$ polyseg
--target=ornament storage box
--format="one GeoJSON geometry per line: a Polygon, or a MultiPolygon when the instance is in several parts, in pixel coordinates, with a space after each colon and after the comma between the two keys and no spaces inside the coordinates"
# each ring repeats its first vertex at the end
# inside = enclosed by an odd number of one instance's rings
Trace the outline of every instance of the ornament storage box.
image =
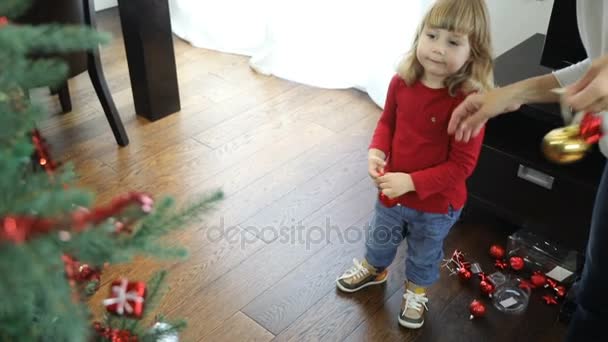
{"type": "Polygon", "coordinates": [[[577,261],[579,257],[578,252],[565,249],[554,242],[544,237],[525,229],[521,229],[510,235],[508,239],[507,250],[508,257],[515,256],[521,256],[525,262],[525,269],[530,272],[539,271],[551,278],[566,285],[570,285],[575,281],[577,266],[577,261]]]}

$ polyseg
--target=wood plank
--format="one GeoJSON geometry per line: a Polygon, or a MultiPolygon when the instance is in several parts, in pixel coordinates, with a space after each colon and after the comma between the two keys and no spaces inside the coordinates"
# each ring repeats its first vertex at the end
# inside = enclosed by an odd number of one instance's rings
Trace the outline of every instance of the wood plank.
{"type": "MultiPolygon", "coordinates": [[[[207,179],[200,182],[195,182],[188,190],[190,194],[200,193],[206,189],[222,188],[227,197],[215,213],[208,217],[209,221],[226,229],[237,225],[272,203],[279,197],[293,190],[316,174],[336,162],[338,153],[348,154],[355,153],[362,138],[355,136],[351,136],[350,129],[358,131],[360,126],[366,126],[370,125],[370,120],[363,120],[349,128],[343,135],[332,137],[325,137],[318,135],[303,139],[298,142],[286,137],[284,143],[277,143],[259,151],[249,158],[214,175],[210,175],[207,179]]],[[[160,181],[157,176],[156,181],[157,186],[160,181]]],[[[171,189],[170,185],[164,189],[171,189]]],[[[163,192],[164,188],[157,191],[163,192]]]]}
{"type": "MultiPolygon", "coordinates": [[[[118,101],[113,93],[127,130],[130,134],[131,142],[128,149],[119,149],[114,142],[112,133],[105,129],[107,125],[101,111],[90,110],[89,112],[100,113],[91,124],[82,126],[82,121],[78,128],[87,132],[87,137],[95,136],[95,139],[86,140],[76,144],[66,132],[53,130],[43,131],[52,144],[61,148],[66,159],[93,158],[98,158],[115,168],[121,165],[127,165],[130,161],[145,157],[151,157],[161,149],[182,141],[233,116],[258,105],[262,105],[278,94],[293,88],[293,83],[282,81],[273,78],[267,80],[264,87],[247,91],[243,91],[231,99],[220,104],[215,104],[205,96],[201,96],[199,90],[195,96],[187,97],[195,100],[185,100],[180,113],[165,118],[161,121],[151,123],[139,118],[135,119],[133,108],[127,107],[126,112],[132,113],[133,118],[125,121],[125,111],[121,105],[123,101],[118,101]],[[156,140],[150,141],[149,136],[161,135],[156,140]]],[[[117,93],[127,101],[126,106],[133,106],[128,91],[122,91],[117,93]]],[[[200,89],[189,84],[185,84],[185,89],[200,89]]],[[[66,120],[62,117],[54,120],[66,120]]]]}
{"type": "Polygon", "coordinates": [[[266,290],[279,280],[292,269],[326,246],[324,243],[314,244],[286,244],[275,241],[248,258],[242,263],[209,285],[201,292],[191,292],[182,305],[174,305],[166,312],[172,316],[195,317],[206,317],[193,326],[182,336],[185,340],[195,339],[206,335],[260,294],[266,290]]]}
{"type": "Polygon", "coordinates": [[[231,118],[195,136],[196,139],[209,146],[215,148],[240,136],[247,134],[252,128],[264,130],[267,125],[274,126],[294,122],[290,113],[297,112],[298,108],[311,101],[318,95],[313,89],[306,87],[298,86],[273,98],[272,100],[265,103],[260,106],[253,108],[231,118]]]}
{"type": "Polygon", "coordinates": [[[254,342],[263,342],[270,341],[275,337],[254,321],[241,312],[238,312],[227,320],[209,335],[201,340],[204,342],[229,341],[254,342]]]}
{"type": "MultiPolygon", "coordinates": [[[[200,267],[192,266],[193,262],[206,262],[211,263],[216,259],[218,264],[214,264],[209,268],[211,271],[219,269],[228,270],[230,269],[229,261],[237,261],[245,258],[248,254],[241,254],[233,252],[224,254],[216,258],[212,251],[216,250],[217,245],[205,243],[203,245],[209,247],[201,247],[200,253],[203,258],[199,258],[198,253],[192,255],[190,260],[182,263],[175,269],[171,271],[180,274],[186,278],[179,280],[180,286],[179,285],[176,290],[170,293],[163,303],[167,303],[167,310],[181,303],[188,293],[195,292],[204,291],[204,288],[210,280],[216,279],[210,276],[211,273],[214,277],[220,274],[206,271],[201,273],[202,275],[197,276],[201,271],[200,267]],[[228,268],[223,268],[220,266],[228,266],[228,268]],[[188,275],[184,274],[187,270],[188,275]],[[191,262],[193,259],[196,261],[191,262]]],[[[310,155],[324,155],[321,153],[316,153],[320,151],[314,151],[316,152],[309,155],[305,154],[296,164],[291,166],[294,171],[298,169],[300,165],[309,165],[315,163],[311,163],[310,155]]],[[[251,193],[258,194],[258,192],[254,190],[250,192],[244,190],[242,198],[252,199],[251,193]]],[[[250,246],[251,240],[248,239],[244,247],[250,247],[247,251],[251,251],[255,250],[255,246],[250,246]]],[[[190,240],[187,244],[190,244],[191,240],[198,241],[201,239],[195,237],[195,235],[189,234],[188,236],[190,240]]],[[[230,215],[232,213],[241,213],[242,211],[231,210],[226,211],[226,215],[230,215]]],[[[320,149],[327,150],[326,148],[332,145],[323,145],[318,147],[320,149]]],[[[269,187],[269,185],[262,182],[258,182],[259,186],[269,187]]],[[[254,195],[252,203],[260,203],[259,197],[257,200],[254,195]]],[[[272,181],[273,177],[271,176],[266,178],[267,181],[272,181]]],[[[338,140],[334,139],[329,139],[344,143],[343,139],[338,140]]],[[[141,270],[140,272],[135,271],[134,274],[142,274],[141,270]]],[[[328,160],[334,160],[328,158],[332,155],[327,154],[328,160]]],[[[233,199],[229,198],[226,200],[233,202],[233,199]]],[[[307,139],[304,141],[315,141],[311,139],[307,139]]],[[[325,167],[324,163],[318,163],[324,167],[325,167]]],[[[234,247],[234,244],[229,244],[230,247],[234,247]]],[[[144,268],[149,268],[143,264],[144,268]]],[[[165,307],[161,304],[161,309],[165,307]]],[[[351,145],[346,145],[346,147],[353,146],[351,145]]],[[[361,124],[367,124],[365,121],[361,124]]],[[[172,281],[172,283],[176,283],[176,281],[172,281]]],[[[252,207],[255,211],[255,206],[252,207]]],[[[354,127],[358,127],[356,124],[354,127]]],[[[345,149],[343,146],[341,149],[345,149]]],[[[222,245],[224,242],[222,239],[222,245]]]]}
{"type": "Polygon", "coordinates": [[[290,227],[317,210],[353,185],[353,179],[360,179],[366,176],[367,155],[359,150],[340,159],[331,167],[311,179],[302,185],[303,191],[292,192],[278,199],[271,205],[258,212],[255,216],[240,224],[242,228],[248,230],[266,242],[271,242],[278,236],[277,232],[284,227],[290,227]]]}
{"type": "Polygon", "coordinates": [[[335,132],[341,132],[353,120],[362,119],[371,115],[380,115],[380,108],[375,105],[376,104],[369,100],[368,95],[359,91],[355,91],[351,90],[324,90],[323,95],[320,99],[324,101],[323,105],[317,106],[305,106],[297,113],[298,119],[314,122],[330,129],[335,132]]]}
{"type": "MultiPolygon", "coordinates": [[[[122,184],[119,176],[112,168],[101,161],[96,159],[88,159],[73,164],[74,169],[78,172],[78,185],[95,193],[101,193],[110,191],[114,192],[121,187],[122,184]]],[[[127,191],[130,189],[126,187],[122,190],[127,191]]]]}
{"type": "MultiPolygon", "coordinates": [[[[274,334],[278,334],[297,319],[302,314],[315,304],[330,291],[335,288],[335,280],[345,269],[345,265],[349,265],[354,257],[361,259],[363,248],[361,241],[344,240],[340,243],[332,244],[330,248],[325,248],[290,273],[273,287],[247,305],[242,311],[274,334]]],[[[368,199],[374,197],[375,190],[370,181],[366,178],[335,199],[316,214],[314,218],[305,220],[295,236],[305,241],[330,239],[330,234],[334,234],[335,240],[338,240],[336,232],[344,232],[349,227],[354,227],[362,232],[365,222],[369,220],[369,210],[373,208],[373,202],[368,199]]]]}
{"type": "MultiPolygon", "coordinates": [[[[156,193],[196,193],[191,190],[202,190],[196,186],[210,178],[219,176],[220,172],[237,166],[241,163],[250,159],[267,148],[271,151],[273,145],[285,148],[293,145],[293,136],[299,136],[305,141],[314,143],[315,139],[322,139],[332,133],[325,128],[314,124],[304,123],[297,123],[285,129],[278,128],[271,132],[264,132],[260,135],[255,134],[247,137],[243,137],[227,143],[219,148],[210,151],[179,165],[166,165],[135,174],[132,173],[125,177],[125,181],[137,184],[148,191],[156,193]],[[154,179],[154,183],[140,182],[147,179],[154,179]]],[[[304,147],[310,147],[311,143],[304,143],[304,147]]]]}
{"type": "MultiPolygon", "coordinates": [[[[404,257],[406,249],[404,244],[398,251],[395,261],[389,268],[389,278],[384,285],[371,287],[352,294],[345,294],[336,289],[326,295],[275,338],[276,341],[339,341],[345,338],[367,317],[381,308],[385,300],[397,291],[401,291],[404,283],[404,257]]],[[[364,252],[364,243],[360,242],[358,246],[364,252]]],[[[352,262],[344,264],[344,269],[349,268],[352,262]]]]}
{"type": "MultiPolygon", "coordinates": [[[[319,249],[325,246],[325,240],[314,244],[306,243],[286,244],[281,241],[277,240],[248,258],[239,265],[215,281],[205,288],[199,290],[207,293],[204,297],[196,296],[185,301],[183,305],[173,305],[168,309],[187,316],[195,312],[199,315],[201,311],[212,313],[214,315],[204,322],[192,336],[197,336],[196,333],[202,334],[214,328],[235,312],[240,309],[270,286],[303,261],[307,259],[319,249]],[[248,279],[244,283],[242,279],[248,279]],[[286,256],[288,261],[284,260],[286,256]]],[[[195,289],[194,294],[199,291],[195,289]]]]}
{"type": "Polygon", "coordinates": [[[157,170],[173,166],[174,167],[188,163],[192,160],[197,158],[201,155],[211,153],[211,149],[209,147],[202,144],[194,139],[190,138],[180,143],[175,144],[159,151],[156,155],[140,158],[136,161],[120,169],[120,174],[128,174],[135,171],[146,170],[157,170]]]}

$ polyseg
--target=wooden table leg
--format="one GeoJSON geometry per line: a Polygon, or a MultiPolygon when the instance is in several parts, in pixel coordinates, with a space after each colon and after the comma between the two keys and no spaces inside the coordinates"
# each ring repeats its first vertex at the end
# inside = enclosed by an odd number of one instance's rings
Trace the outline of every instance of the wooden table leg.
{"type": "Polygon", "coordinates": [[[119,0],[118,3],[124,41],[136,113],[152,121],[157,120],[180,110],[180,103],[169,8],[168,0],[119,0]]]}

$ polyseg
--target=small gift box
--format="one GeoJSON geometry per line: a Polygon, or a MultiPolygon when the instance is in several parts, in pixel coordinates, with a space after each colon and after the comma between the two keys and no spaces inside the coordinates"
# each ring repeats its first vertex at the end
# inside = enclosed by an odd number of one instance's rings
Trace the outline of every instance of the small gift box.
{"type": "Polygon", "coordinates": [[[130,282],[125,278],[113,281],[111,285],[111,297],[104,300],[103,303],[107,310],[112,313],[119,315],[127,315],[137,318],[141,318],[143,314],[144,303],[144,299],[146,295],[146,284],[143,282],[130,282]]]}

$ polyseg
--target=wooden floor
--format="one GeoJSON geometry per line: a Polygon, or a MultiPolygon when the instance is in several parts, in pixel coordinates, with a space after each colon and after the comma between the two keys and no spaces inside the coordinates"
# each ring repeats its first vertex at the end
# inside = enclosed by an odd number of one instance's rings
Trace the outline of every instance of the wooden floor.
{"type": "MultiPolygon", "coordinates": [[[[110,10],[99,13],[99,27],[114,34],[113,43],[101,50],[106,77],[131,139],[130,146],[118,149],[86,73],[70,81],[74,112],[59,116],[59,102],[40,89],[33,97],[49,109],[49,119],[40,124],[57,159],[74,161],[83,185],[97,191],[100,203],[130,189],[175,196],[179,203],[219,187],[227,195],[216,211],[201,223],[167,237],[167,243],[185,246],[191,254],[187,261],[156,262],[140,258],[133,264],[110,266],[103,275],[104,286],[92,299],[98,314],[109,282],[119,276],[145,281],[158,267],[168,268],[171,291],[164,297],[157,311],[171,317],[187,319],[189,326],[181,335],[181,341],[490,341],[559,341],[565,326],[556,322],[557,307],[546,306],[534,295],[528,312],[521,316],[507,316],[492,309],[488,300],[488,317],[473,322],[468,319],[468,303],[480,295],[473,283],[463,284],[443,270],[440,282],[430,290],[430,309],[424,328],[413,332],[399,327],[396,320],[402,295],[405,250],[400,251],[386,285],[347,295],[335,291],[334,279],[365,251],[361,234],[372,212],[375,192],[366,175],[366,148],[380,111],[365,94],[354,90],[324,90],[256,74],[248,67],[247,58],[192,47],[176,38],[175,45],[182,104],[181,112],[151,124],[135,116],[117,11],[110,10]]],[[[453,229],[445,245],[446,254],[458,247],[491,271],[487,248],[493,242],[505,243],[510,227],[483,215],[473,215],[453,229]]]]}

